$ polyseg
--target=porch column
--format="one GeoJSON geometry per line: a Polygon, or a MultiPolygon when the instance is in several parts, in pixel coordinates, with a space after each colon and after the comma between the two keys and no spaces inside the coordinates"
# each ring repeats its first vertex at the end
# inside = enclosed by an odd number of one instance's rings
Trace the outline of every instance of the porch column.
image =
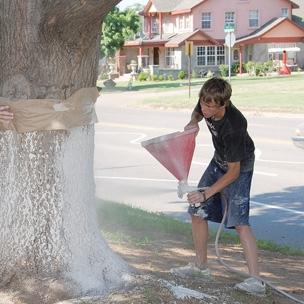
{"type": "Polygon", "coordinates": [[[152,19],[150,13],[148,16],[148,36],[150,40],[152,36],[151,34],[152,30],[151,32],[152,23],[151,25],[152,19]]]}
{"type": "Polygon", "coordinates": [[[142,64],[143,66],[142,62],[143,52],[143,48],[141,45],[139,48],[138,63],[138,68],[142,68],[142,64]]]}
{"type": "Polygon", "coordinates": [[[162,40],[162,14],[160,11],[159,16],[159,28],[160,40],[162,40]]]}
{"type": "Polygon", "coordinates": [[[240,44],[239,53],[239,62],[240,66],[239,73],[241,74],[243,73],[242,66],[243,60],[242,56],[243,52],[243,48],[240,44]]]}
{"type": "Polygon", "coordinates": [[[117,72],[118,72],[120,76],[124,75],[126,71],[126,56],[124,55],[120,55],[116,57],[117,68],[117,72]]]}

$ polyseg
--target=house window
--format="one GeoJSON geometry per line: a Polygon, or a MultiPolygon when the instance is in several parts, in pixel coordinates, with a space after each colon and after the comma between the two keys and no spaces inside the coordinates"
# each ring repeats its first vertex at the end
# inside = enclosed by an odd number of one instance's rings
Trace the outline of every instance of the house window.
{"type": "Polygon", "coordinates": [[[166,62],[166,66],[170,68],[175,66],[175,55],[174,48],[166,48],[166,59],[165,57],[166,62]]]}
{"type": "Polygon", "coordinates": [[[236,48],[233,52],[233,60],[235,61],[239,61],[239,52],[236,48]]]}
{"type": "Polygon", "coordinates": [[[224,64],[225,64],[225,50],[224,46],[217,46],[217,65],[224,64]]]}
{"type": "Polygon", "coordinates": [[[225,12],[225,27],[231,27],[235,28],[235,12],[225,12]]]}
{"type": "Polygon", "coordinates": [[[282,8],[281,11],[281,16],[284,17],[288,17],[288,8],[282,8]]]}
{"type": "Polygon", "coordinates": [[[198,46],[197,49],[197,64],[198,66],[202,66],[206,65],[206,53],[205,46],[198,46]]]}
{"type": "Polygon", "coordinates": [[[198,45],[196,54],[197,56],[197,65],[200,66],[214,66],[222,64],[226,63],[225,62],[225,47],[223,46],[199,46],[198,45]]]}
{"type": "Polygon", "coordinates": [[[202,22],[201,24],[203,25],[201,25],[203,29],[210,29],[211,27],[211,13],[209,12],[203,12],[202,15],[202,22]]]}
{"type": "Polygon", "coordinates": [[[159,32],[159,25],[158,18],[155,16],[153,16],[152,19],[152,33],[156,33],[155,34],[159,32]]]}
{"type": "Polygon", "coordinates": [[[259,26],[259,14],[258,10],[250,10],[249,13],[249,26],[250,28],[254,28],[259,26]]]}
{"type": "Polygon", "coordinates": [[[179,17],[179,22],[178,20],[179,28],[179,29],[183,29],[184,27],[184,17],[179,17]]]}
{"type": "Polygon", "coordinates": [[[185,18],[185,29],[190,29],[190,17],[188,14],[185,18]]]}
{"type": "Polygon", "coordinates": [[[216,65],[216,47],[214,46],[207,46],[207,65],[210,66],[216,65]]]}

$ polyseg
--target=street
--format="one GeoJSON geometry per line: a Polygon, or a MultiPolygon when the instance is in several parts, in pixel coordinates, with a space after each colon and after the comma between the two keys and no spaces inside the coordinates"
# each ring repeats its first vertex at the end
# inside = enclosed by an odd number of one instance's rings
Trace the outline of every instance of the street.
{"type": "MultiPolygon", "coordinates": [[[[135,107],[128,101],[137,99],[133,91],[124,93],[106,94],[99,98],[96,108],[100,121],[96,126],[95,149],[95,162],[96,194],[99,198],[128,204],[156,212],[162,212],[179,219],[189,221],[186,200],[177,198],[177,180],[140,145],[140,141],[177,131],[181,131],[190,118],[191,111],[181,111],[159,110],[135,107]]],[[[282,245],[288,245],[304,249],[303,237],[304,233],[304,187],[303,183],[304,155],[304,150],[298,148],[293,145],[291,138],[297,125],[304,121],[304,115],[281,115],[248,112],[244,114],[248,120],[249,132],[256,145],[256,162],[251,193],[251,224],[257,239],[271,240],[282,245]]],[[[200,125],[201,129],[196,141],[196,147],[189,176],[189,184],[195,186],[213,154],[213,149],[209,133],[203,121],[200,125]]]]}

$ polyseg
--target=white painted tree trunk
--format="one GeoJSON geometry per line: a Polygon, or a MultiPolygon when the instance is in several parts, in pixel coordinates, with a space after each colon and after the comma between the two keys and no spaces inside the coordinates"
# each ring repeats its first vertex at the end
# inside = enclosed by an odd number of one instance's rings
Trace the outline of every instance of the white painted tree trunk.
{"type": "Polygon", "coordinates": [[[123,282],[123,276],[129,271],[125,262],[112,252],[101,237],[96,218],[95,207],[93,168],[94,134],[93,125],[74,129],[70,132],[32,132],[22,135],[11,132],[0,133],[0,170],[1,174],[0,219],[0,277],[8,282],[12,280],[32,277],[45,278],[51,277],[63,280],[74,295],[87,294],[101,294],[117,286],[123,282]]]}
{"type": "MultiPolygon", "coordinates": [[[[68,290],[72,296],[87,294],[102,294],[123,283],[123,275],[129,272],[127,264],[110,250],[100,234],[96,219],[94,201],[93,153],[94,149],[94,127],[91,125],[73,129],[69,131],[41,131],[18,134],[12,131],[0,132],[0,284],[9,286],[16,282],[32,278],[39,280],[55,279],[61,282],[64,290],[68,290]]],[[[98,50],[101,22],[106,14],[120,0],[0,0],[0,96],[11,99],[66,99],[79,89],[95,87],[97,78],[98,50]]],[[[22,288],[28,291],[34,287],[22,288]]]]}

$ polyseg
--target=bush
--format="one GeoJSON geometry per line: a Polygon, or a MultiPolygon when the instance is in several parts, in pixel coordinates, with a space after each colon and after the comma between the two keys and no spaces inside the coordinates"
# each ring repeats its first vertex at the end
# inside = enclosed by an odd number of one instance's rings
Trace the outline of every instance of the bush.
{"type": "Polygon", "coordinates": [[[255,64],[256,66],[255,62],[251,61],[249,61],[245,64],[245,68],[246,70],[249,74],[250,75],[256,75],[255,68],[255,64]]]}
{"type": "Polygon", "coordinates": [[[193,69],[191,77],[194,79],[196,78],[200,78],[199,77],[198,73],[194,70],[193,69]]]}
{"type": "Polygon", "coordinates": [[[158,78],[159,81],[163,81],[164,79],[164,75],[159,75],[158,78]]]}
{"type": "Polygon", "coordinates": [[[149,75],[147,73],[141,72],[140,72],[138,76],[138,80],[141,81],[146,81],[148,79],[149,75]]]}
{"type": "Polygon", "coordinates": [[[264,62],[264,70],[266,74],[275,71],[275,69],[274,62],[272,61],[266,61],[268,62],[264,62]]]}
{"type": "Polygon", "coordinates": [[[175,80],[174,76],[171,74],[169,74],[167,78],[167,79],[171,81],[175,80]]]}
{"type": "Polygon", "coordinates": [[[208,78],[210,78],[214,76],[214,72],[213,72],[210,70],[208,70],[207,75],[208,78]]]}
{"type": "Polygon", "coordinates": [[[184,72],[183,70],[179,72],[178,75],[178,79],[182,80],[186,78],[186,75],[185,70],[184,72]]]}
{"type": "Polygon", "coordinates": [[[158,75],[154,74],[152,76],[152,80],[155,81],[159,80],[158,79],[158,75]]]}
{"type": "Polygon", "coordinates": [[[265,74],[265,67],[263,63],[256,63],[255,66],[255,75],[258,76],[264,76],[265,74]]]}
{"type": "Polygon", "coordinates": [[[219,67],[219,70],[222,77],[227,77],[229,73],[229,66],[225,64],[221,64],[219,67]]]}

